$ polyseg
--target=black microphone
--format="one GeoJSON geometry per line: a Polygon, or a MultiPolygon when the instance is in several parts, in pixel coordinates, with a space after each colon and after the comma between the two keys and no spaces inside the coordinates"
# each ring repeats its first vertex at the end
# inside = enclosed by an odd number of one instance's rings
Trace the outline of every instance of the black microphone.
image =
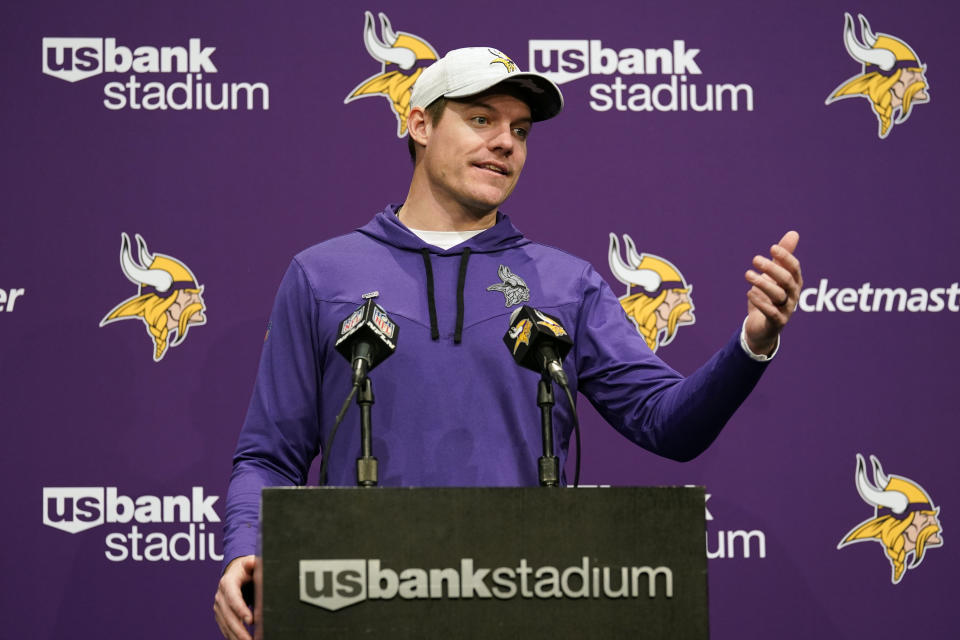
{"type": "Polygon", "coordinates": [[[366,378],[368,372],[395,352],[399,328],[389,317],[384,309],[375,302],[373,298],[370,298],[341,323],[335,347],[338,352],[351,362],[354,385],[361,385],[366,378]]]}
{"type": "Polygon", "coordinates": [[[515,361],[521,366],[541,374],[545,372],[558,383],[564,386],[568,384],[567,376],[562,368],[562,361],[572,346],[573,342],[559,320],[525,304],[513,312],[509,329],[504,337],[504,342],[511,352],[515,361]]]}

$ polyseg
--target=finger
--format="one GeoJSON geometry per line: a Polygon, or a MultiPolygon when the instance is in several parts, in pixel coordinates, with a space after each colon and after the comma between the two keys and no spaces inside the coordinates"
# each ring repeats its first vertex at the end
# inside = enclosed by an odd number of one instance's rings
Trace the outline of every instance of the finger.
{"type": "MultiPolygon", "coordinates": [[[[765,275],[771,280],[773,284],[781,289],[788,295],[792,295],[797,288],[797,282],[792,273],[786,268],[767,258],[758,255],[754,257],[753,262],[754,267],[765,275]]],[[[773,300],[782,301],[783,297],[772,297],[773,300]]]]}
{"type": "Polygon", "coordinates": [[[787,291],[769,277],[764,274],[760,274],[752,270],[748,270],[745,275],[747,282],[754,286],[752,288],[757,290],[763,295],[775,306],[783,306],[789,302],[789,295],[787,291]]]}
{"type": "Polygon", "coordinates": [[[241,585],[252,579],[246,562],[241,562],[237,566],[229,567],[220,580],[216,599],[222,610],[226,619],[236,618],[238,622],[242,620],[244,624],[250,624],[254,621],[252,612],[243,599],[241,585]]]}
{"type": "Polygon", "coordinates": [[[221,633],[224,637],[229,639],[229,633],[224,623],[221,619],[220,612],[216,602],[214,606],[215,616],[215,620],[218,627],[221,633]]]}
{"type": "Polygon", "coordinates": [[[792,255],[795,251],[799,241],[799,236],[798,232],[791,230],[786,233],[781,239],[776,246],[779,246],[791,253],[792,255]]]}
{"type": "Polygon", "coordinates": [[[239,618],[235,614],[232,609],[228,606],[220,599],[222,594],[218,593],[218,600],[215,605],[216,620],[222,634],[229,640],[252,640],[250,635],[239,618]]]}
{"type": "Polygon", "coordinates": [[[771,255],[776,263],[788,270],[798,282],[802,282],[801,269],[800,262],[797,257],[779,245],[773,245],[771,248],[771,255]]]}
{"type": "Polygon", "coordinates": [[[230,584],[224,593],[226,605],[238,620],[242,620],[244,624],[251,624],[253,621],[253,615],[251,610],[247,605],[243,598],[242,593],[238,585],[230,584]]]}
{"type": "Polygon", "coordinates": [[[774,305],[766,294],[753,286],[747,293],[748,301],[765,316],[776,329],[780,329],[785,325],[787,320],[786,315],[781,307],[774,305]]]}

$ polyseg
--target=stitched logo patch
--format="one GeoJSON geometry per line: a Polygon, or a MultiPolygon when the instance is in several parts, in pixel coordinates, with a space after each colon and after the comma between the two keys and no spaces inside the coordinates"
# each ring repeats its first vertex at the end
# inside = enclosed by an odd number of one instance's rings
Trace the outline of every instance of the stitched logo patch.
{"type": "Polygon", "coordinates": [[[491,285],[487,287],[487,291],[499,291],[503,293],[505,297],[505,306],[510,307],[530,300],[530,292],[525,282],[522,278],[515,274],[505,265],[500,265],[498,269],[498,275],[502,282],[491,285]]]}

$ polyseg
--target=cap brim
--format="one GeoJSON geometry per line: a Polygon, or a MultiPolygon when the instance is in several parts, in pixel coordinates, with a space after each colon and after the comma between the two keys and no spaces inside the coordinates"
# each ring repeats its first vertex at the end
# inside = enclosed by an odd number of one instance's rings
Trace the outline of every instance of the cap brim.
{"type": "Polygon", "coordinates": [[[531,119],[536,122],[546,120],[559,114],[563,107],[563,96],[556,84],[543,75],[532,72],[518,72],[505,76],[501,74],[492,75],[472,82],[459,89],[446,93],[444,97],[453,99],[464,98],[482,93],[502,84],[509,85],[510,93],[518,93],[520,98],[524,100],[531,109],[531,119]]]}

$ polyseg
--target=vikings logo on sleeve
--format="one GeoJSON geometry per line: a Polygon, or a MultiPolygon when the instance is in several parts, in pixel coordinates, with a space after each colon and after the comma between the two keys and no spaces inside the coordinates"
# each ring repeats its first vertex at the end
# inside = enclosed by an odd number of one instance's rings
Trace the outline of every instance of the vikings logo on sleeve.
{"type": "Polygon", "coordinates": [[[515,274],[505,265],[500,265],[498,269],[498,275],[502,282],[487,287],[487,291],[498,291],[503,293],[505,297],[505,307],[510,307],[530,300],[530,291],[524,280],[519,276],[515,274]]]}
{"type": "Polygon", "coordinates": [[[672,342],[680,326],[694,325],[693,304],[691,299],[692,285],[688,285],[680,272],[669,261],[651,254],[638,254],[632,238],[628,235],[623,236],[627,261],[621,258],[619,241],[614,233],[610,233],[610,244],[608,258],[610,267],[616,279],[627,286],[627,293],[619,299],[622,307],[652,351],[672,342]]]}
{"type": "Polygon", "coordinates": [[[360,83],[344,100],[345,104],[359,98],[381,95],[390,101],[392,110],[397,118],[398,126],[398,139],[406,136],[407,118],[410,112],[411,89],[424,69],[438,59],[438,55],[431,45],[417,36],[404,32],[394,32],[386,15],[379,12],[382,36],[382,40],[376,36],[373,13],[366,11],[365,16],[365,23],[363,35],[366,49],[373,58],[382,64],[381,72],[360,83]]]}
{"type": "Polygon", "coordinates": [[[158,363],[166,354],[169,347],[181,345],[186,338],[189,327],[206,324],[205,303],[202,298],[203,289],[187,266],[180,261],[167,255],[150,253],[144,240],[138,233],[135,237],[138,245],[138,261],[133,260],[130,239],[126,233],[122,233],[120,261],[124,275],[139,287],[137,294],[120,303],[100,321],[100,328],[119,320],[139,319],[144,323],[154,345],[153,360],[158,363]]]}
{"type": "Polygon", "coordinates": [[[857,489],[862,499],[874,509],[874,516],[864,521],[850,531],[838,545],[839,549],[854,543],[872,540],[882,544],[891,566],[891,582],[898,585],[907,569],[915,569],[921,564],[927,549],[942,546],[942,527],[939,520],[939,508],[934,506],[928,494],[920,485],[905,477],[885,474],[876,456],[870,456],[873,469],[873,482],[868,481],[865,462],[862,455],[857,454],[855,481],[857,489]]]}
{"type": "Polygon", "coordinates": [[[911,116],[913,104],[929,102],[929,86],[925,77],[926,65],[921,63],[917,55],[907,43],[889,34],[874,34],[864,16],[859,14],[861,40],[854,35],[854,22],[851,14],[845,13],[844,42],[850,57],[862,64],[861,73],[849,79],[835,89],[824,103],[828,105],[845,98],[862,97],[870,101],[879,125],[878,135],[882,139],[887,137],[894,125],[903,123],[911,116]]]}

